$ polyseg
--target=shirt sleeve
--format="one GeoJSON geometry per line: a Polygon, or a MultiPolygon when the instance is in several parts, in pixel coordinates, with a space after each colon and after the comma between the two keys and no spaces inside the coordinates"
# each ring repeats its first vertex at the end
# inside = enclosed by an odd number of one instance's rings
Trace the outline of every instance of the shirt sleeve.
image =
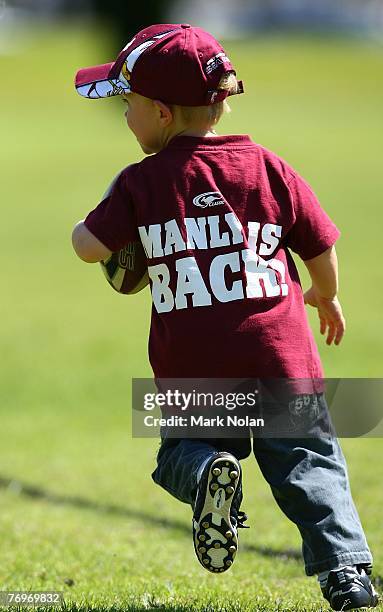
{"type": "Polygon", "coordinates": [[[84,223],[88,230],[110,250],[114,252],[118,251],[125,247],[128,243],[140,240],[136,220],[135,212],[133,202],[128,187],[126,174],[123,170],[113,181],[108,189],[99,205],[86,216],[84,223]]]}
{"type": "Polygon", "coordinates": [[[294,223],[287,234],[286,239],[287,246],[301,257],[302,260],[308,260],[318,256],[332,246],[340,236],[340,231],[322,208],[316,196],[309,185],[299,175],[295,174],[288,184],[289,189],[292,197],[295,219],[294,223]]]}

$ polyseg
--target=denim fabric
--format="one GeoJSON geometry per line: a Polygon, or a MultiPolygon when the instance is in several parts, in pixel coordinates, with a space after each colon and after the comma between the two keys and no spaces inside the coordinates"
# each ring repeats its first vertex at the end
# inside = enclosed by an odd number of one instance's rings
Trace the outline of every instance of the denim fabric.
{"type": "MultiPolygon", "coordinates": [[[[336,568],[341,564],[348,565],[353,564],[372,563],[372,557],[356,510],[351,495],[345,460],[338,441],[333,435],[314,438],[253,438],[253,449],[256,459],[264,477],[269,484],[275,500],[287,517],[297,525],[303,540],[302,548],[306,574],[311,575],[336,568]]],[[[188,439],[164,438],[157,456],[158,465],[152,475],[153,480],[182,502],[193,504],[197,485],[196,478],[198,468],[205,459],[222,450],[230,452],[238,459],[243,459],[251,454],[251,438],[233,439],[188,439]]]]}

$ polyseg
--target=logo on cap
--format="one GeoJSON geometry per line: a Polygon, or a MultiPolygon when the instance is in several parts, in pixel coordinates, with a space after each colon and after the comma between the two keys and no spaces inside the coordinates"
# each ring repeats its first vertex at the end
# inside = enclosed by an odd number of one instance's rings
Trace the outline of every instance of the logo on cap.
{"type": "Polygon", "coordinates": [[[220,52],[209,60],[206,64],[205,71],[207,75],[214,71],[215,70],[221,65],[225,63],[230,63],[229,59],[224,52],[220,52]]]}
{"type": "Polygon", "coordinates": [[[125,80],[129,82],[131,78],[131,73],[128,69],[128,68],[125,61],[121,70],[121,73],[125,80]]]}
{"type": "MultiPolygon", "coordinates": [[[[125,79],[126,82],[129,83],[131,79],[131,74],[135,65],[137,61],[144,52],[161,39],[174,32],[176,30],[167,30],[164,32],[162,32],[155,35],[150,39],[145,41],[130,51],[129,52],[126,57],[120,73],[120,78],[125,79]]],[[[138,37],[134,37],[126,46],[123,51],[127,50],[138,37]]]]}

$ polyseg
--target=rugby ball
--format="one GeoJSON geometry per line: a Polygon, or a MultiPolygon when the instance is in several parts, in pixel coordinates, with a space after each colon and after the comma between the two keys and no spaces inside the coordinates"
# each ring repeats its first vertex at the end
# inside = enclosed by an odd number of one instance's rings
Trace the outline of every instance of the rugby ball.
{"type": "Polygon", "coordinates": [[[134,294],[140,291],[149,284],[149,278],[147,268],[147,259],[143,248],[141,242],[131,242],[126,247],[119,251],[114,253],[106,260],[100,262],[104,274],[108,282],[118,293],[125,294],[134,294]]]}

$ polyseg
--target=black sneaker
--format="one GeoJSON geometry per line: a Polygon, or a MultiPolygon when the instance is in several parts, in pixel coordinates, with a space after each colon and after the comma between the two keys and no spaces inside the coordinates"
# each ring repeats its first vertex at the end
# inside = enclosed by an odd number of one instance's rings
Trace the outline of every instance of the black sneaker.
{"type": "Polygon", "coordinates": [[[241,481],[241,469],[240,464],[234,456],[228,453],[220,452],[215,455],[205,467],[199,480],[194,508],[193,523],[193,538],[196,555],[202,566],[209,571],[214,573],[223,572],[230,568],[234,560],[238,547],[237,527],[244,527],[243,522],[248,518],[245,514],[239,511],[239,489],[241,481]]]}
{"type": "Polygon", "coordinates": [[[339,570],[330,571],[327,580],[326,586],[322,588],[323,595],[329,602],[333,610],[340,611],[345,611],[367,607],[376,607],[378,603],[378,596],[368,576],[371,571],[371,566],[348,566],[339,570]]]}

